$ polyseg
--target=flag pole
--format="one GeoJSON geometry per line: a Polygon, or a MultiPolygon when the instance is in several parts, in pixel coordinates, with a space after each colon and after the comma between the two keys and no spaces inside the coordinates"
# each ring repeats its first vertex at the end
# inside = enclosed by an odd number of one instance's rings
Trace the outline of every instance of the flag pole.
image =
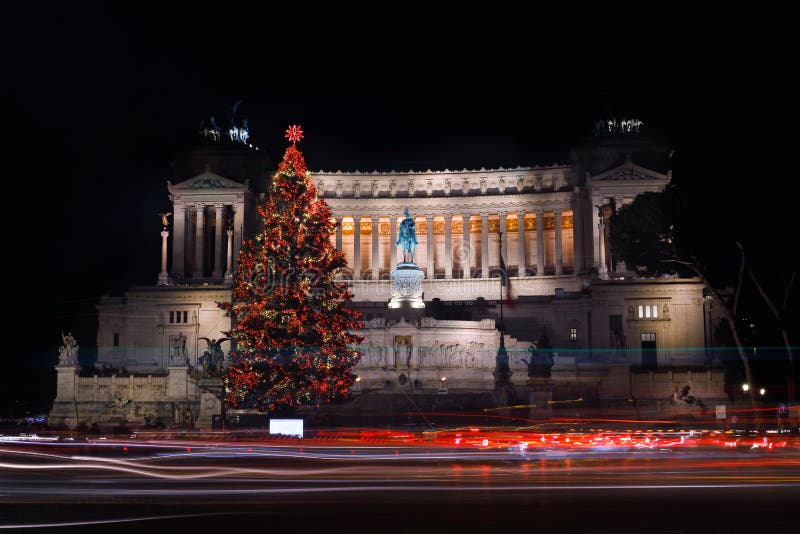
{"type": "Polygon", "coordinates": [[[501,342],[502,344],[502,337],[504,334],[503,301],[503,290],[504,280],[503,278],[506,274],[503,268],[504,262],[502,258],[502,252],[503,234],[502,230],[499,234],[499,246],[500,260],[501,270],[499,279],[500,281],[500,320],[501,342]]]}

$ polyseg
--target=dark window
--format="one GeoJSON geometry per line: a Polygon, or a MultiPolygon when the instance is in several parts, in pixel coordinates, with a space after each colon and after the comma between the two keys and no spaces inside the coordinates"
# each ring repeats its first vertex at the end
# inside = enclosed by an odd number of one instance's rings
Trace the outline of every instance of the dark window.
{"type": "Polygon", "coordinates": [[[657,366],[657,357],[656,334],[651,332],[646,332],[641,334],[642,364],[643,369],[655,369],[657,366]]]}
{"type": "Polygon", "coordinates": [[[113,335],[113,346],[118,347],[119,345],[120,338],[120,334],[117,332],[116,331],[113,335]]]}
{"type": "Polygon", "coordinates": [[[175,322],[174,311],[170,311],[169,314],[169,323],[173,323],[175,322]]]}
{"type": "Polygon", "coordinates": [[[622,315],[618,314],[609,315],[609,322],[610,344],[612,348],[620,349],[624,348],[625,343],[623,330],[622,315]]]}
{"type": "Polygon", "coordinates": [[[188,323],[188,318],[187,320],[188,313],[187,311],[183,311],[183,323],[188,323]]]}

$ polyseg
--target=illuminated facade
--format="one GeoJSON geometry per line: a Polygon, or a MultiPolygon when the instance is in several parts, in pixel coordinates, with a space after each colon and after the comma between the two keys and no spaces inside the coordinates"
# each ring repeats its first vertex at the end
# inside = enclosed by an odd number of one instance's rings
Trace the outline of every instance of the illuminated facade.
{"type": "MultiPolygon", "coordinates": [[[[492,372],[500,336],[497,326],[501,286],[496,275],[502,261],[510,274],[510,300],[503,313],[514,386],[522,398],[527,382],[526,350],[546,332],[555,353],[553,399],[581,397],[603,403],[624,402],[631,398],[658,402],[669,399],[676,387],[691,386],[693,395],[709,400],[724,397],[722,372],[709,366],[704,349],[710,340],[701,282],[690,279],[639,279],[613,257],[608,242],[609,215],[646,191],[661,191],[670,180],[667,144],[632,131],[602,134],[572,149],[568,164],[511,168],[390,173],[314,172],[311,179],[339,223],[331,239],[344,254],[350,268],[344,273],[366,322],[362,362],[357,366],[359,396],[437,394],[445,376],[448,394],[481,394],[493,389],[492,372]],[[388,273],[401,259],[396,246],[398,224],[406,207],[415,218],[419,243],[414,260],[424,272],[422,315],[404,315],[387,308],[391,286],[388,273]]],[[[230,299],[230,283],[241,239],[251,235],[259,222],[256,207],[266,188],[272,166],[260,152],[216,144],[175,158],[175,183],[166,185],[174,208],[172,226],[162,229],[162,269],[154,286],[132,288],[122,297],[104,298],[99,306],[99,366],[117,370],[118,376],[79,377],[60,385],[56,403],[79,420],[113,420],[123,416],[136,423],[157,417],[172,423],[187,420],[208,424],[214,393],[193,373],[207,347],[203,338],[221,338],[231,325],[215,303],[230,299]],[[159,386],[136,385],[147,377],[159,386]]]]}

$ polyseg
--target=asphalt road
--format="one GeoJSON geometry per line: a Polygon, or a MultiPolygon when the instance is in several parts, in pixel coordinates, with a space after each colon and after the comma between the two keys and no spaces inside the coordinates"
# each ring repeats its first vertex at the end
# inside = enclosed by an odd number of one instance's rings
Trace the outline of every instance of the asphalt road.
{"type": "Polygon", "coordinates": [[[671,533],[683,532],[744,533],[800,531],[800,456],[797,451],[703,450],[669,451],[514,452],[503,450],[470,451],[446,449],[359,447],[170,447],[162,444],[155,448],[118,444],[103,446],[41,444],[0,446],[0,527],[65,532],[224,532],[234,528],[276,532],[624,532],[671,533]]]}

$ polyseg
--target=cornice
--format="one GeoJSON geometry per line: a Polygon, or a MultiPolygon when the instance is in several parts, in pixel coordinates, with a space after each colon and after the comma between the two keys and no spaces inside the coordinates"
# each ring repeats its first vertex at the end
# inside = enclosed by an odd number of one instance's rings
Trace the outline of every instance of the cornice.
{"type": "Polygon", "coordinates": [[[407,206],[414,216],[424,216],[430,214],[462,214],[466,212],[473,214],[485,214],[507,213],[521,210],[534,211],[572,210],[572,191],[535,194],[520,194],[490,195],[477,197],[417,198],[329,198],[325,199],[335,215],[370,214],[391,216],[398,215],[398,217],[407,206]]]}
{"type": "Polygon", "coordinates": [[[328,197],[370,198],[393,197],[407,198],[428,197],[469,197],[496,194],[531,192],[550,192],[571,189],[570,180],[574,173],[572,165],[558,165],[535,167],[526,167],[453,171],[447,169],[443,171],[373,172],[369,173],[355,172],[346,173],[341,171],[332,172],[318,171],[312,173],[311,178],[321,196],[328,197]]]}

